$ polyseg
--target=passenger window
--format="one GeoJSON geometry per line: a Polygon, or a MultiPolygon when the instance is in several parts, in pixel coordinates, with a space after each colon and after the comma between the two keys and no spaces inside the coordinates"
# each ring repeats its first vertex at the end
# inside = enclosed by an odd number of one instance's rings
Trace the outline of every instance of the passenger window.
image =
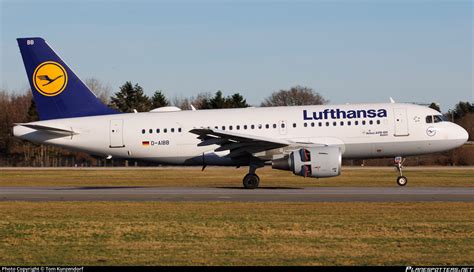
{"type": "MultiPolygon", "coordinates": [[[[178,128],[178,132],[182,132],[182,129],[180,128],[178,128]]],[[[208,129],[210,128],[209,126],[208,129]]]]}
{"type": "Polygon", "coordinates": [[[229,126],[229,130],[232,130],[233,128],[233,126],[229,126]]]}
{"type": "Polygon", "coordinates": [[[319,122],[318,125],[320,128],[322,126],[322,122],[319,122]]]}
{"type": "Polygon", "coordinates": [[[349,126],[351,126],[351,121],[348,121],[347,124],[349,126]]]}
{"type": "Polygon", "coordinates": [[[313,122],[311,122],[311,127],[314,127],[315,125],[315,123],[313,122]]]}
{"type": "Polygon", "coordinates": [[[160,133],[160,129],[156,129],[156,133],[160,133]]]}
{"type": "Polygon", "coordinates": [[[293,128],[296,128],[296,123],[293,123],[293,128]]]}
{"type": "Polygon", "coordinates": [[[281,125],[281,128],[285,128],[285,124],[283,122],[281,125]]]}
{"type": "Polygon", "coordinates": [[[273,128],[276,129],[277,127],[277,125],[275,124],[273,124],[273,128]]]}
{"type": "Polygon", "coordinates": [[[344,126],[344,121],[341,121],[340,124],[342,126],[344,126]]]}
{"type": "Polygon", "coordinates": [[[265,125],[266,129],[269,129],[269,124],[267,124],[265,125]]]}
{"type": "Polygon", "coordinates": [[[240,125],[237,125],[236,128],[238,130],[240,130],[240,125]]]}
{"type": "Polygon", "coordinates": [[[328,122],[326,122],[326,126],[329,126],[331,124],[328,122]]]}
{"type": "Polygon", "coordinates": [[[337,124],[338,123],[334,121],[333,124],[333,126],[336,126],[337,124]]]}
{"type": "Polygon", "coordinates": [[[362,125],[365,125],[366,123],[366,121],[364,120],[362,120],[362,125]]]}
{"type": "Polygon", "coordinates": [[[151,129],[149,129],[149,133],[152,134],[153,132],[153,130],[151,129]]]}
{"type": "Polygon", "coordinates": [[[370,119],[369,124],[372,125],[373,123],[372,119],[371,121],[370,119]]]}
{"type": "Polygon", "coordinates": [[[254,129],[255,127],[256,126],[252,124],[251,127],[251,129],[254,129]]]}
{"type": "Polygon", "coordinates": [[[375,121],[378,123],[376,124],[380,124],[381,123],[380,120],[375,121]]]}
{"type": "Polygon", "coordinates": [[[142,129],[142,134],[145,134],[146,130],[144,129],[142,129]]]}
{"type": "Polygon", "coordinates": [[[356,120],[354,123],[356,126],[360,123],[356,120]]]}
{"type": "Polygon", "coordinates": [[[262,129],[263,126],[261,125],[263,124],[259,124],[258,127],[260,129],[262,129]]]}
{"type": "Polygon", "coordinates": [[[304,126],[305,127],[307,127],[307,123],[305,121],[304,126]]]}
{"type": "Polygon", "coordinates": [[[433,117],[431,116],[426,116],[426,123],[433,123],[433,117]]]}
{"type": "Polygon", "coordinates": [[[225,130],[225,126],[222,126],[222,130],[225,130]]]}
{"type": "Polygon", "coordinates": [[[245,131],[247,129],[247,125],[245,125],[243,127],[245,131]]]}
{"type": "Polygon", "coordinates": [[[167,129],[166,128],[162,130],[164,131],[162,132],[167,133],[167,129]]]}

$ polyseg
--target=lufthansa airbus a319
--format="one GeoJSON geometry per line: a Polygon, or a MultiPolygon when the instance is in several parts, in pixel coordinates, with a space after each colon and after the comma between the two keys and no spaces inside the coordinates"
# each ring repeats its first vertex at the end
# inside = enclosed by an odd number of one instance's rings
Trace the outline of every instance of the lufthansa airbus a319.
{"type": "Polygon", "coordinates": [[[73,72],[42,38],[19,38],[18,43],[40,120],[36,122],[16,124],[13,130],[16,137],[40,144],[47,144],[84,152],[100,157],[154,161],[162,164],[187,165],[249,166],[249,172],[243,179],[243,187],[248,188],[257,188],[260,180],[256,173],[257,169],[269,164],[275,169],[291,171],[296,175],[317,178],[340,176],[342,159],[356,159],[394,157],[399,173],[397,184],[403,186],[407,184],[407,178],[402,175],[402,157],[445,151],[464,145],[468,138],[468,133],[461,127],[446,120],[439,112],[423,106],[397,103],[330,105],[204,110],[183,111],[175,107],[164,107],[141,113],[120,113],[104,105],[73,72]]]}

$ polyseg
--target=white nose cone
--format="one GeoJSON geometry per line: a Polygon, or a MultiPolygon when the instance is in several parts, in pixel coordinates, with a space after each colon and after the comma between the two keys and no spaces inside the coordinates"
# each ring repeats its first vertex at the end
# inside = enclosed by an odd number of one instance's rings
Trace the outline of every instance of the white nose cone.
{"type": "Polygon", "coordinates": [[[468,137],[469,139],[469,135],[468,133],[464,128],[460,127],[461,133],[460,131],[460,136],[463,141],[463,145],[466,141],[467,143],[468,137]]]}

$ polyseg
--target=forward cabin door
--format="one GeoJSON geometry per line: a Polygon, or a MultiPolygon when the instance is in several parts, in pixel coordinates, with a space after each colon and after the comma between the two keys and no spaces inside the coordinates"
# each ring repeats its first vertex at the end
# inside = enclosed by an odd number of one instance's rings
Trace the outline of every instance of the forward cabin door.
{"type": "Polygon", "coordinates": [[[395,108],[394,111],[394,115],[395,131],[394,136],[408,136],[409,134],[407,112],[406,108],[395,108]]]}
{"type": "Polygon", "coordinates": [[[110,137],[110,148],[121,148],[125,147],[123,139],[123,120],[111,120],[110,123],[109,133],[110,137]]]}

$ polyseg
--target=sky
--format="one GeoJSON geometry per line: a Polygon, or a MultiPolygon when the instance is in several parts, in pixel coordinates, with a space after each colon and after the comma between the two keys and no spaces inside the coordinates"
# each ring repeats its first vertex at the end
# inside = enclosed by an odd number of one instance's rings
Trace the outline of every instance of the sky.
{"type": "Polygon", "coordinates": [[[398,102],[439,103],[445,112],[460,101],[474,101],[473,70],[473,1],[228,1],[24,1],[0,0],[0,88],[23,93],[29,86],[15,38],[21,37],[43,37],[82,79],[94,77],[111,86],[114,93],[127,81],[138,82],[149,96],[156,90],[163,90],[167,97],[190,97],[202,92],[214,92],[221,89],[226,96],[239,91],[251,105],[257,105],[275,91],[297,85],[310,87],[334,104],[377,102],[388,102],[391,96],[398,102]]]}

